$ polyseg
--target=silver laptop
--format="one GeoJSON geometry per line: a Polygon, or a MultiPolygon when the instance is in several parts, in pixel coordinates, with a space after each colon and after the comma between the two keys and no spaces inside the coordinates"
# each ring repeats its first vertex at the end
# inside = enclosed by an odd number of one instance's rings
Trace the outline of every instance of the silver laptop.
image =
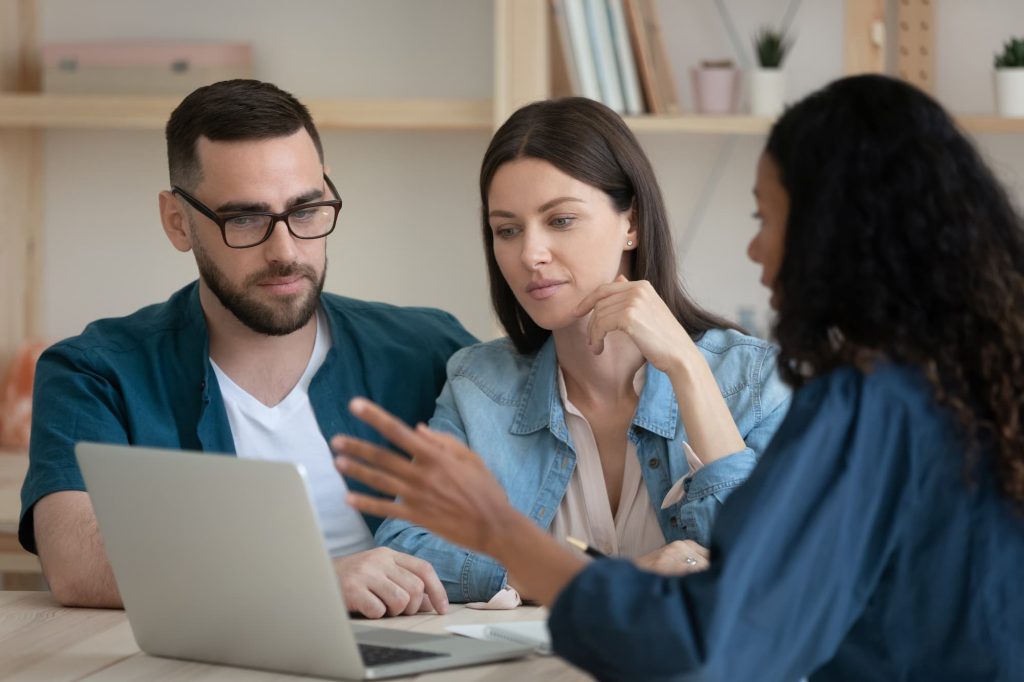
{"type": "Polygon", "coordinates": [[[302,465],[179,451],[82,443],[75,449],[133,633],[141,650],[153,655],[331,678],[374,679],[512,658],[530,653],[529,646],[352,624],[309,497],[302,465]]]}

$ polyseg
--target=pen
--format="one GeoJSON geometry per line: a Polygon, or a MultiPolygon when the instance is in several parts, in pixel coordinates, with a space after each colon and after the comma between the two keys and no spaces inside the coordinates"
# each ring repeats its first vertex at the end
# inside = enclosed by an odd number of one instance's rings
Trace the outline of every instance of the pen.
{"type": "Polygon", "coordinates": [[[566,536],[566,542],[582,551],[586,554],[594,558],[607,558],[605,554],[591,546],[582,540],[571,536],[566,536]]]}

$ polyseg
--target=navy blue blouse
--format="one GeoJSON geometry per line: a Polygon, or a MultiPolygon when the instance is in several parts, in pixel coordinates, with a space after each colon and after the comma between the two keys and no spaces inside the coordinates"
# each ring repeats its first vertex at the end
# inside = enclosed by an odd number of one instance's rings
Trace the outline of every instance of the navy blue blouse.
{"type": "Polygon", "coordinates": [[[791,410],[749,480],[725,503],[712,534],[712,569],[681,578],[657,577],[621,560],[596,560],[565,588],[551,610],[550,625],[555,652],[603,680],[719,680],[872,680],[1024,680],[1024,520],[998,492],[988,462],[982,461],[966,479],[964,448],[951,416],[935,404],[930,386],[912,369],[888,365],[865,375],[847,366],[815,380],[794,394],[791,410]]]}

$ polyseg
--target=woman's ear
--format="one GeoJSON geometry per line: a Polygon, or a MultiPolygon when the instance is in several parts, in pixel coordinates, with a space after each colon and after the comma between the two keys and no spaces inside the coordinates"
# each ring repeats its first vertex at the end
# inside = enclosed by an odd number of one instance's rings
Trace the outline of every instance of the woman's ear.
{"type": "Polygon", "coordinates": [[[172,192],[164,190],[159,193],[159,208],[162,225],[166,235],[174,247],[181,252],[187,252],[192,249],[191,234],[188,217],[184,212],[184,208],[172,192]]]}
{"type": "Polygon", "coordinates": [[[636,203],[634,199],[633,203],[625,217],[628,221],[628,230],[625,236],[625,250],[632,250],[637,248],[638,242],[638,227],[636,203]]]}

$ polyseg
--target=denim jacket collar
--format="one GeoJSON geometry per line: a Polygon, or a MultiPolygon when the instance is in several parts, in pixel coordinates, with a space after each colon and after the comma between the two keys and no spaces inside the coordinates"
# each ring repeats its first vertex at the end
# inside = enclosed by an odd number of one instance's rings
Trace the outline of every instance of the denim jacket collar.
{"type": "MultiPolygon", "coordinates": [[[[532,364],[526,386],[510,431],[516,435],[526,435],[547,427],[555,437],[564,442],[568,442],[569,437],[557,384],[557,360],[553,337],[549,337],[537,352],[532,364]]],[[[675,438],[678,421],[678,405],[671,382],[665,374],[648,363],[643,388],[633,421],[634,425],[668,439],[675,438]]]]}

